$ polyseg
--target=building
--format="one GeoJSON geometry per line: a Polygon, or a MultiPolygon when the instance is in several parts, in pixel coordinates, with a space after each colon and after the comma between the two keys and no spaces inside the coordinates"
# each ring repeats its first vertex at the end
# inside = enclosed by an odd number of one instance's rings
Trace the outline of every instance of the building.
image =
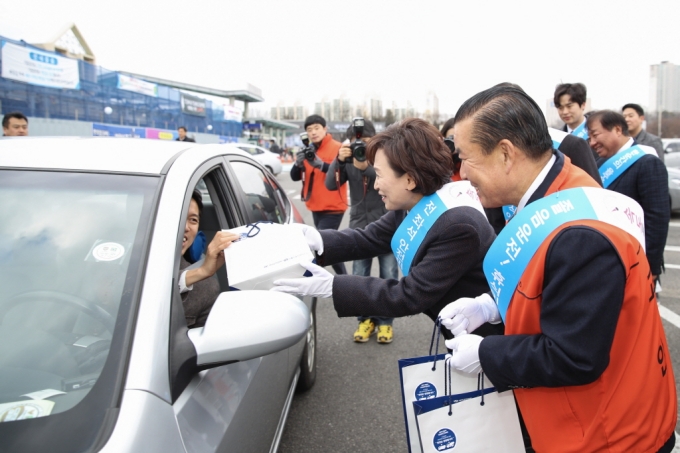
{"type": "Polygon", "coordinates": [[[650,86],[648,111],[653,112],[680,112],[680,66],[671,63],[663,60],[660,64],[650,65],[650,86]]]}

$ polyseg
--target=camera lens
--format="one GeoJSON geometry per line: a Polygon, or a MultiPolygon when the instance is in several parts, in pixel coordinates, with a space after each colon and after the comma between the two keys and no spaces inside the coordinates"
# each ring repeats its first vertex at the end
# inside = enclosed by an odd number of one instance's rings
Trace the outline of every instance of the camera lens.
{"type": "Polygon", "coordinates": [[[356,160],[360,162],[364,162],[366,159],[366,149],[365,145],[361,144],[361,145],[355,147],[353,151],[353,156],[356,160]]]}

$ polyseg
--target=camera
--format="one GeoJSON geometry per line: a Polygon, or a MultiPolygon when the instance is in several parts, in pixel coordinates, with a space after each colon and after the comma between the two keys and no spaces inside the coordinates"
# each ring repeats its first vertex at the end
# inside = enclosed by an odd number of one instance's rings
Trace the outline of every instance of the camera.
{"type": "Polygon", "coordinates": [[[350,163],[355,159],[359,162],[364,162],[366,159],[366,143],[361,140],[363,134],[364,124],[364,119],[360,117],[353,118],[353,132],[354,130],[355,141],[349,146],[352,151],[352,156],[345,158],[345,162],[350,163]]]}
{"type": "Polygon", "coordinates": [[[304,146],[300,152],[304,154],[305,159],[311,162],[315,160],[316,149],[315,145],[310,143],[307,132],[300,133],[300,138],[304,146]]]}
{"type": "Polygon", "coordinates": [[[444,138],[444,142],[450,151],[451,151],[454,164],[457,164],[461,162],[461,160],[455,147],[454,141],[454,137],[452,136],[446,136],[448,137],[444,138]]]}

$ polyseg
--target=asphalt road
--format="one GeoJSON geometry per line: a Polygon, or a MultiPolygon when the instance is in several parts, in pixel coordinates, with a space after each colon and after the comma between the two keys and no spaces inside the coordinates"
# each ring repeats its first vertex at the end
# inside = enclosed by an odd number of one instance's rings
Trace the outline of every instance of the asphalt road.
{"type": "MultiPolygon", "coordinates": [[[[432,322],[424,315],[394,319],[394,341],[388,345],[377,344],[374,337],[365,344],[353,343],[352,336],[358,322],[353,318],[338,318],[330,299],[320,299],[317,308],[317,378],[315,386],[306,393],[295,396],[279,449],[280,453],[310,453],[378,451],[386,453],[407,451],[397,363],[400,358],[416,357],[427,354],[432,332],[432,322]]],[[[680,214],[673,214],[665,254],[666,272],[662,277],[660,308],[672,358],[677,390],[680,379],[680,214]]],[[[309,225],[313,225],[311,214],[299,200],[300,183],[291,181],[288,172],[283,172],[277,178],[309,225]]],[[[378,275],[377,260],[374,260],[372,275],[378,275]]],[[[345,214],[341,227],[347,227],[349,214],[345,214]]],[[[347,263],[347,268],[351,273],[351,263],[347,263]]],[[[676,432],[680,431],[680,425],[676,425],[676,432]]]]}

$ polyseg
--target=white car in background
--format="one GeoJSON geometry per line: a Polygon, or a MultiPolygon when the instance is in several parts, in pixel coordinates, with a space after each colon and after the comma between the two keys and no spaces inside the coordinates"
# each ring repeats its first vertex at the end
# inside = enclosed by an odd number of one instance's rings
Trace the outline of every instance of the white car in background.
{"type": "Polygon", "coordinates": [[[240,149],[248,153],[256,160],[274,175],[278,175],[282,170],[282,166],[279,155],[259,146],[251,144],[239,143],[235,145],[240,149]]]}

